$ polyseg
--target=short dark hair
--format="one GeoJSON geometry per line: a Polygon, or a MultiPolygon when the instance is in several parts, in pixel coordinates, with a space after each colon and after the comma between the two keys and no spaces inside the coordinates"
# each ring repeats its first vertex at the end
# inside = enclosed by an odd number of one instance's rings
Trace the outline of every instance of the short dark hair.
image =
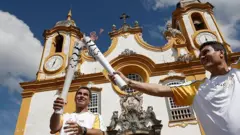
{"type": "Polygon", "coordinates": [[[77,94],[77,93],[80,89],[84,89],[88,90],[89,94],[90,101],[92,97],[92,93],[90,88],[85,86],[80,86],[82,87],[79,87],[76,93],[75,98],[77,94]]]}
{"type": "Polygon", "coordinates": [[[200,51],[206,46],[210,46],[216,51],[223,51],[224,53],[225,62],[227,63],[228,61],[227,57],[227,53],[226,49],[222,43],[215,41],[210,41],[203,43],[200,47],[200,51]]]}

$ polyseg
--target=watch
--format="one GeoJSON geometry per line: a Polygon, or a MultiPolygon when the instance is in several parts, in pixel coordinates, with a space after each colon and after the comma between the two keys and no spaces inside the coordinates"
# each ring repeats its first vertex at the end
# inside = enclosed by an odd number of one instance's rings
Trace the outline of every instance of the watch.
{"type": "Polygon", "coordinates": [[[82,131],[81,135],[86,135],[87,133],[87,128],[86,127],[82,127],[82,131]]]}

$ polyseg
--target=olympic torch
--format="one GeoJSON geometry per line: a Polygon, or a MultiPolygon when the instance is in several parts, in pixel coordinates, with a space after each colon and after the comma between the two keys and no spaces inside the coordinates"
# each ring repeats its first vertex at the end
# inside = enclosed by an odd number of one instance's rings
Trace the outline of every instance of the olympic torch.
{"type": "MultiPolygon", "coordinates": [[[[84,35],[83,38],[83,39],[85,42],[90,54],[97,60],[98,60],[103,67],[107,70],[109,74],[113,74],[114,71],[115,73],[115,71],[103,55],[96,45],[91,39],[90,37],[84,35]]],[[[116,82],[117,86],[122,89],[126,89],[127,87],[127,85],[125,81],[117,74],[115,74],[116,82]]]]}
{"type": "MultiPolygon", "coordinates": [[[[67,100],[67,96],[71,83],[73,79],[75,70],[78,63],[80,57],[80,53],[82,49],[83,45],[84,46],[86,45],[81,41],[77,41],[79,42],[75,42],[75,43],[72,56],[71,57],[66,74],[64,83],[63,88],[61,94],[61,96],[59,97],[63,98],[63,99],[66,104],[67,100]]],[[[63,109],[55,111],[55,113],[59,114],[63,114],[63,109]]]]}

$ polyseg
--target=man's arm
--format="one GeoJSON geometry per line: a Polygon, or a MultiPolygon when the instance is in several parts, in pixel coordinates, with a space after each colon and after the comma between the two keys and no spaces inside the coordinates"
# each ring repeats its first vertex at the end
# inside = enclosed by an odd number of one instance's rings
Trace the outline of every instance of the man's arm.
{"type": "Polygon", "coordinates": [[[87,129],[87,131],[86,135],[104,135],[104,132],[99,129],[87,129]]]}
{"type": "Polygon", "coordinates": [[[51,133],[55,133],[59,131],[61,128],[62,127],[61,122],[61,118],[60,114],[53,113],[50,120],[50,125],[51,133]]]}
{"type": "MultiPolygon", "coordinates": [[[[145,93],[149,95],[163,97],[172,97],[173,95],[173,93],[170,87],[169,86],[165,86],[158,84],[154,84],[138,82],[130,79],[126,77],[120,72],[116,72],[113,74],[119,74],[122,79],[127,83],[129,87],[137,90],[141,92],[145,93]]],[[[115,84],[115,79],[113,75],[109,75],[110,80],[115,84]]]]}
{"type": "MultiPolygon", "coordinates": [[[[51,133],[55,133],[59,131],[61,129],[62,125],[61,121],[62,122],[61,116],[62,117],[60,114],[53,113],[50,120],[50,125],[51,133]]],[[[58,98],[54,101],[53,108],[54,110],[58,110],[62,108],[63,108],[64,104],[64,102],[62,98],[58,98]]]]}
{"type": "Polygon", "coordinates": [[[145,83],[134,81],[129,79],[127,82],[128,86],[131,88],[149,95],[163,97],[172,97],[173,95],[173,93],[170,87],[169,86],[165,86],[157,84],[145,83]]]}

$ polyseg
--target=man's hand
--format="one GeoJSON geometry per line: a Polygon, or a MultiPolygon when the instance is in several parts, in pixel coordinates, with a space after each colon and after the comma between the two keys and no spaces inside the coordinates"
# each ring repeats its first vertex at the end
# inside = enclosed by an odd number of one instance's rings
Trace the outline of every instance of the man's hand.
{"type": "Polygon", "coordinates": [[[111,76],[110,74],[108,75],[110,80],[111,80],[112,83],[116,85],[115,80],[115,79],[114,75],[117,74],[128,84],[130,80],[129,78],[128,78],[120,72],[118,71],[114,72],[111,76]]]}
{"type": "Polygon", "coordinates": [[[64,100],[62,98],[58,97],[54,102],[53,107],[54,111],[56,111],[62,109],[63,109],[64,104],[64,100]]]}
{"type": "Polygon", "coordinates": [[[50,122],[50,126],[51,132],[55,133],[59,131],[60,130],[62,126],[60,122],[62,121],[60,119],[61,115],[56,113],[55,112],[61,109],[63,109],[64,104],[64,100],[61,98],[59,97],[54,101],[53,106],[54,112],[51,117],[50,122]]]}
{"type": "Polygon", "coordinates": [[[75,122],[69,121],[66,122],[67,126],[64,127],[64,132],[67,133],[71,133],[68,135],[79,135],[83,133],[83,128],[75,122]]]}

